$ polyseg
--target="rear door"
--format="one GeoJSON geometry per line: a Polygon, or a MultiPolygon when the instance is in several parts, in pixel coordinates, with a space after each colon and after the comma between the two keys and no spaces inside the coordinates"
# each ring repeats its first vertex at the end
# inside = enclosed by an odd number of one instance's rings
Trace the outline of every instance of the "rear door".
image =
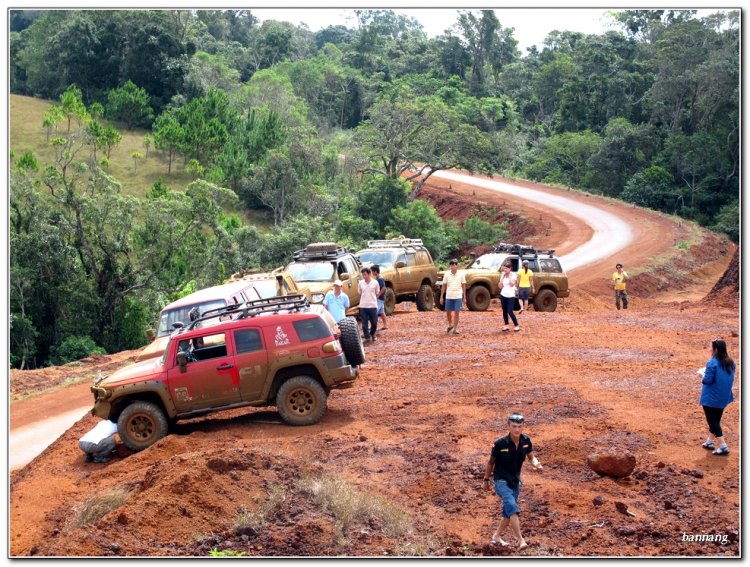
{"type": "Polygon", "coordinates": [[[259,400],[265,383],[268,371],[268,358],[266,349],[264,345],[260,328],[251,327],[243,329],[234,330],[232,334],[235,352],[235,363],[239,377],[240,392],[242,401],[254,401],[259,400]]]}
{"type": "Polygon", "coordinates": [[[178,411],[189,411],[222,406],[241,401],[238,373],[235,368],[234,355],[227,350],[225,333],[208,333],[189,339],[180,340],[177,351],[192,352],[195,360],[188,362],[183,373],[176,360],[176,350],[173,354],[175,360],[169,362],[175,365],[168,371],[169,389],[178,411]]]}
{"type": "Polygon", "coordinates": [[[397,261],[405,261],[406,266],[397,270],[402,293],[416,293],[422,280],[419,280],[419,271],[416,267],[416,254],[413,252],[406,252],[399,255],[397,261]]]}
{"type": "Polygon", "coordinates": [[[359,273],[359,269],[355,261],[349,257],[345,257],[340,260],[339,265],[341,267],[350,274],[350,279],[343,282],[342,288],[349,298],[351,307],[359,306],[360,299],[360,295],[358,287],[358,283],[361,279],[361,274],[359,273]]]}

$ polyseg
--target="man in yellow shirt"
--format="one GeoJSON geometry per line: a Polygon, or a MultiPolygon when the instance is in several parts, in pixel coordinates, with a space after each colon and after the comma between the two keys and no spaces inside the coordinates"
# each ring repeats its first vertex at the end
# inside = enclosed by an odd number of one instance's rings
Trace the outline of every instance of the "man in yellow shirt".
{"type": "Polygon", "coordinates": [[[456,271],[458,262],[456,259],[450,259],[450,271],[444,273],[441,291],[440,304],[445,306],[445,310],[448,322],[448,326],[446,329],[446,334],[453,332],[454,336],[460,334],[457,328],[459,320],[459,313],[466,301],[466,284],[465,273],[456,271]]]}
{"type": "Polygon", "coordinates": [[[613,274],[612,279],[615,283],[614,285],[617,309],[620,310],[620,303],[622,298],[623,309],[628,309],[628,298],[626,288],[626,280],[629,279],[627,273],[623,269],[623,265],[619,263],[615,266],[617,271],[613,274]]]}
{"type": "Polygon", "coordinates": [[[522,267],[518,272],[518,299],[521,304],[521,308],[520,312],[528,311],[528,304],[530,292],[535,293],[533,278],[533,272],[529,268],[529,260],[523,260],[522,267]]]}

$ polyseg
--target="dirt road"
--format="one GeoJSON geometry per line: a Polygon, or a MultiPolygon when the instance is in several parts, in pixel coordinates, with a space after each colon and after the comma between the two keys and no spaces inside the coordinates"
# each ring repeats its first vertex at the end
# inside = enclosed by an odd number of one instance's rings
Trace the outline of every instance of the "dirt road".
{"type": "MultiPolygon", "coordinates": [[[[523,527],[532,545],[523,555],[730,555],[738,553],[739,501],[739,404],[729,405],[723,423],[732,452],[728,458],[713,457],[700,447],[706,424],[697,402],[700,388],[695,370],[705,364],[709,339],[724,336],[734,357],[738,352],[739,314],[737,306],[675,301],[680,295],[703,298],[724,270],[734,249],[711,234],[644,211],[607,203],[607,210],[628,219],[635,240],[616,256],[634,275],[631,286],[632,309],[616,313],[611,290],[612,256],[571,272],[572,296],[554,313],[524,313],[520,333],[499,333],[499,305],[486,312],[463,314],[460,337],[443,335],[444,314],[397,311],[379,342],[371,346],[356,389],[331,393],[328,412],[316,426],[287,428],[271,410],[237,410],[179,423],[174,433],[142,453],[133,454],[118,444],[118,455],[107,465],[85,465],[76,440],[97,421],[87,415],[27,466],[11,474],[10,525],[11,555],[205,555],[214,548],[254,555],[506,555],[516,553],[488,543],[500,516],[496,497],[481,492],[480,480],[493,439],[502,434],[505,417],[514,410],[525,414],[537,454],[546,469],[539,475],[525,471],[521,502],[523,527]],[[328,506],[304,489],[310,480],[345,482],[355,495],[375,495],[381,503],[378,513],[346,514],[342,507],[328,506]],[[601,478],[586,467],[586,455],[599,448],[630,450],[637,458],[635,476],[620,480],[601,478]],[[131,489],[129,501],[99,521],[80,528],[71,527],[77,508],[89,497],[123,485],[131,489]],[[728,545],[684,542],[682,533],[723,533],[728,545]],[[252,530],[238,532],[234,527],[243,513],[266,514],[252,530]],[[624,501],[637,517],[622,516],[613,502],[624,501]]],[[[545,230],[535,233],[533,243],[568,253],[592,234],[572,213],[552,213],[542,205],[453,181],[435,180],[424,194],[445,197],[460,209],[510,207],[532,220],[543,214],[545,230]]],[[[571,197],[584,202],[596,199],[571,192],[571,197]]]]}

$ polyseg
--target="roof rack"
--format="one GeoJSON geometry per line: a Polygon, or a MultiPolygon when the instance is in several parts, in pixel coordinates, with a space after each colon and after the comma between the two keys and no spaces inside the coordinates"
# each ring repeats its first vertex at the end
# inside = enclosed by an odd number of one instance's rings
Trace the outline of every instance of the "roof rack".
{"type": "Polygon", "coordinates": [[[496,246],[492,246],[491,252],[496,253],[506,253],[515,254],[519,256],[528,256],[537,257],[541,254],[546,254],[550,257],[552,257],[556,249],[536,249],[532,246],[517,244],[501,243],[496,246]]]}
{"type": "Polygon", "coordinates": [[[334,259],[347,252],[346,248],[335,243],[312,243],[305,248],[294,252],[293,255],[294,260],[309,259],[334,259]]]}
{"type": "Polygon", "coordinates": [[[270,313],[286,312],[291,313],[309,310],[310,302],[303,293],[287,295],[249,301],[242,303],[236,303],[203,312],[199,318],[178,330],[179,334],[196,328],[204,321],[216,318],[228,317],[232,320],[238,320],[270,313]]]}
{"type": "Polygon", "coordinates": [[[411,239],[401,236],[395,239],[379,240],[368,240],[368,248],[388,248],[395,247],[418,246],[423,246],[423,242],[422,239],[411,239]]]}

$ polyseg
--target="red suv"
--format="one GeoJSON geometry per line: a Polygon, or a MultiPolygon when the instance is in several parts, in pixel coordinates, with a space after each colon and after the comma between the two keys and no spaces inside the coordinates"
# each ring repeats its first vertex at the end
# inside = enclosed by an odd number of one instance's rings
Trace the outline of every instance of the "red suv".
{"type": "Polygon", "coordinates": [[[117,422],[119,435],[124,444],[134,451],[144,450],[167,434],[170,424],[214,411],[251,406],[276,406],[282,418],[291,425],[310,425],[316,423],[326,410],[327,396],[332,389],[344,389],[353,387],[365,358],[356,321],[352,316],[341,321],[338,339],[324,318],[310,310],[309,302],[303,294],[251,301],[202,313],[201,317],[188,325],[177,328],[172,334],[161,358],[144,361],[122,369],[103,379],[97,379],[91,389],[95,400],[93,415],[117,422]]]}

